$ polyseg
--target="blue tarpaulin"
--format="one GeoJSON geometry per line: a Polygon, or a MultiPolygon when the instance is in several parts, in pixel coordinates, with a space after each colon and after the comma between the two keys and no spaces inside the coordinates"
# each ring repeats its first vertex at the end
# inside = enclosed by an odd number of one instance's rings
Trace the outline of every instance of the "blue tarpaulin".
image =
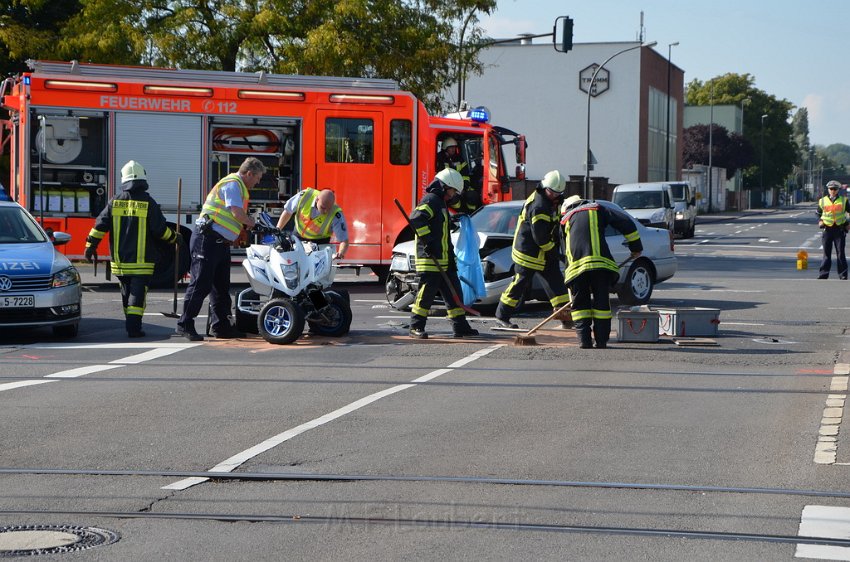
{"type": "Polygon", "coordinates": [[[485,296],[486,292],[479,251],[479,239],[469,217],[464,215],[459,217],[460,223],[460,233],[455,249],[458,273],[461,281],[463,303],[468,306],[472,304],[478,299],[485,296]]]}

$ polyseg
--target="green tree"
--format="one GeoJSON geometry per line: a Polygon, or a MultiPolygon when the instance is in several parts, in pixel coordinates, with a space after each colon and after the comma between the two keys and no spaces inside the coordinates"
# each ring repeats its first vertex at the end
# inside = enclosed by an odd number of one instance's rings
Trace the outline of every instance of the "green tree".
{"type": "Polygon", "coordinates": [[[797,163],[805,163],[809,156],[812,147],[809,138],[809,130],[808,111],[805,107],[797,110],[791,122],[794,142],[796,143],[798,156],[797,157],[797,163]]]}
{"type": "Polygon", "coordinates": [[[746,99],[751,100],[744,110],[744,136],[755,149],[756,164],[748,167],[744,170],[744,185],[748,188],[759,188],[762,175],[759,164],[763,155],[764,161],[763,177],[765,187],[783,186],[786,177],[791,173],[795,164],[799,163],[799,157],[793,137],[793,131],[789,121],[794,105],[787,100],[778,98],[754,87],[754,77],[749,74],[727,73],[704,82],[695,79],[688,84],[686,98],[688,105],[731,104],[740,104],[746,99]],[[762,143],[762,129],[764,142],[762,143]]]}
{"type": "Polygon", "coordinates": [[[456,0],[450,3],[431,0],[81,0],[83,8],[68,24],[61,46],[65,58],[108,63],[137,63],[211,70],[265,71],[307,75],[323,75],[393,79],[425,101],[431,110],[442,109],[440,94],[462,72],[480,72],[476,48],[482,37],[477,14],[493,12],[497,0],[456,0]]]}
{"type": "Polygon", "coordinates": [[[25,63],[26,59],[56,59],[61,57],[58,47],[58,41],[65,21],[79,11],[81,6],[80,0],[7,0],[0,4],[0,76],[6,76],[28,70],[25,63]]]}

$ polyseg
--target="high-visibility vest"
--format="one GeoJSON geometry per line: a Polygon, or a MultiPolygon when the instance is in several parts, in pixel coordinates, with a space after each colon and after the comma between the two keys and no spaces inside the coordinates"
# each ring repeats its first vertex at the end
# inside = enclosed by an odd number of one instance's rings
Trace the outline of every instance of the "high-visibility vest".
{"type": "Polygon", "coordinates": [[[847,200],[844,196],[838,196],[834,202],[827,195],[819,201],[819,205],[822,211],[821,218],[825,226],[843,225],[847,220],[845,211],[847,200]]]}
{"type": "Polygon", "coordinates": [[[226,176],[217,182],[206,198],[202,208],[202,214],[208,215],[213,221],[234,234],[237,238],[242,231],[243,223],[236,218],[220,196],[220,188],[225,184],[235,180],[240,187],[243,209],[247,212],[249,201],[249,193],[247,188],[238,173],[234,173],[226,176]]]}
{"type": "Polygon", "coordinates": [[[320,215],[314,218],[311,217],[311,212],[315,202],[319,194],[318,190],[311,188],[307,188],[303,192],[299,200],[298,207],[295,214],[296,218],[295,228],[298,237],[305,240],[318,240],[330,237],[332,228],[333,218],[341,210],[339,206],[334,205],[328,213],[320,215]]]}

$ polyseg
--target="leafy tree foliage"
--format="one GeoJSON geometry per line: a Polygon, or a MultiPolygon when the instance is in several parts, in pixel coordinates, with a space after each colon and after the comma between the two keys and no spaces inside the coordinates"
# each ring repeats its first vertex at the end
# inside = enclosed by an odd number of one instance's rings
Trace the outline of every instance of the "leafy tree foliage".
{"type": "Polygon", "coordinates": [[[798,155],[797,162],[803,164],[809,159],[812,148],[809,139],[809,130],[808,111],[805,107],[800,109],[795,113],[791,123],[793,132],[793,138],[797,148],[798,155]]]}
{"type": "Polygon", "coordinates": [[[755,87],[753,75],[729,73],[703,82],[695,79],[688,84],[686,96],[689,105],[730,104],[741,104],[746,98],[750,100],[744,111],[744,136],[755,150],[755,163],[744,169],[744,183],[747,188],[760,187],[761,173],[758,165],[764,155],[764,183],[766,187],[781,186],[795,164],[800,162],[789,118],[794,105],[787,100],[777,98],[755,87]],[[762,145],[762,124],[764,141],[762,145]]]}
{"type": "Polygon", "coordinates": [[[0,76],[6,76],[26,70],[25,60],[32,58],[60,58],[60,53],[57,48],[57,43],[61,35],[61,30],[65,21],[80,9],[80,0],[6,0],[0,3],[0,76]]]}
{"type": "Polygon", "coordinates": [[[821,154],[828,158],[837,165],[844,167],[850,166],[850,146],[838,143],[824,147],[819,145],[814,146],[818,154],[821,154]]]}
{"type": "Polygon", "coordinates": [[[463,72],[481,72],[476,54],[483,37],[477,15],[493,13],[497,0],[457,0],[448,3],[436,0],[78,0],[82,7],[69,23],[60,45],[62,57],[102,63],[141,63],[159,66],[232,71],[265,71],[296,74],[391,78],[413,92],[435,110],[443,109],[438,95],[463,72]]]}
{"type": "Polygon", "coordinates": [[[731,179],[737,170],[745,168],[753,163],[754,153],[751,145],[743,136],[737,133],[729,133],[725,127],[714,124],[710,139],[710,125],[696,125],[683,130],[683,158],[685,167],[691,167],[695,164],[707,164],[709,160],[709,141],[711,141],[712,153],[712,165],[725,168],[727,179],[731,179]]]}

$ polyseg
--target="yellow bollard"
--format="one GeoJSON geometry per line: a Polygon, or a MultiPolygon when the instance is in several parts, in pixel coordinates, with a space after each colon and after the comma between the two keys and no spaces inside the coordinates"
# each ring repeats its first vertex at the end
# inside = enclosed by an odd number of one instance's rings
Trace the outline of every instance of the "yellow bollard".
{"type": "Polygon", "coordinates": [[[806,270],[808,267],[808,253],[804,250],[800,250],[797,255],[797,270],[806,270]]]}

